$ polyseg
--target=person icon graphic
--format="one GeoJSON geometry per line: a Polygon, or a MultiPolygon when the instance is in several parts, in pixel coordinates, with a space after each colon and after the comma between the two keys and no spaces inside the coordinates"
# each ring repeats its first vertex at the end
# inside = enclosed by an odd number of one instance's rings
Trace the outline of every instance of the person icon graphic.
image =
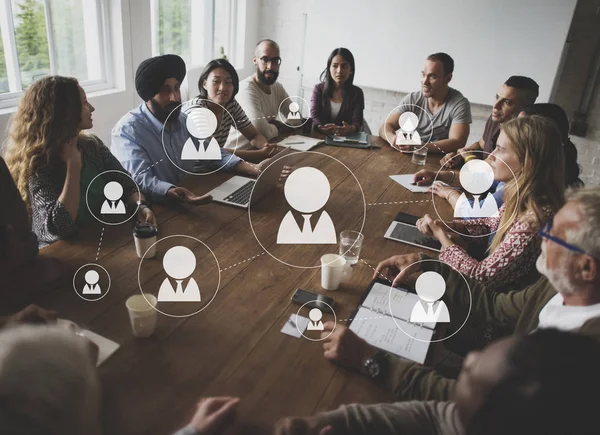
{"type": "Polygon", "coordinates": [[[302,167],[292,172],[287,179],[284,186],[284,194],[288,203],[292,208],[301,213],[304,220],[301,229],[291,210],[283,218],[278,231],[277,238],[277,244],[337,244],[337,237],[335,227],[329,214],[323,209],[313,229],[310,220],[313,214],[325,206],[330,196],[330,184],[325,174],[316,168],[308,167],[302,167]]]}
{"type": "Polygon", "coordinates": [[[124,203],[121,199],[123,195],[123,190],[122,185],[115,181],[110,181],[105,185],[104,190],[105,199],[106,198],[101,207],[101,214],[126,214],[126,209],[124,203]]]}
{"type": "Polygon", "coordinates": [[[289,112],[287,118],[290,119],[301,119],[300,111],[300,107],[298,103],[294,101],[292,101],[289,105],[289,112]]]}
{"type": "Polygon", "coordinates": [[[473,159],[463,165],[460,171],[459,176],[460,183],[464,190],[470,193],[475,197],[472,206],[464,191],[459,197],[455,205],[454,212],[454,217],[463,219],[472,218],[481,218],[498,217],[499,213],[498,206],[494,197],[490,194],[488,194],[481,205],[479,198],[481,194],[487,191],[492,187],[494,180],[494,173],[492,168],[485,160],[473,159]]]}
{"type": "Polygon", "coordinates": [[[83,289],[82,294],[87,295],[96,295],[101,294],[101,288],[98,284],[100,277],[97,271],[93,270],[89,270],[85,273],[84,278],[86,283],[83,289]]]}
{"type": "Polygon", "coordinates": [[[186,121],[186,127],[190,136],[184,144],[181,156],[181,160],[221,160],[222,156],[220,147],[216,139],[212,136],[216,131],[218,123],[215,114],[207,108],[195,108],[189,111],[186,121]]]}
{"type": "Polygon", "coordinates": [[[450,322],[450,317],[448,309],[444,301],[440,300],[445,293],[446,285],[444,278],[436,272],[430,271],[420,275],[415,284],[415,290],[420,299],[413,307],[410,318],[410,322],[415,323],[427,323],[431,322],[444,323],[450,322]]]}
{"type": "Polygon", "coordinates": [[[320,309],[316,308],[312,308],[309,313],[309,317],[310,321],[307,327],[307,330],[316,331],[324,331],[324,325],[321,319],[323,315],[320,309]]]}
{"type": "Polygon", "coordinates": [[[399,122],[400,129],[397,133],[396,140],[396,145],[421,145],[421,139],[419,134],[416,130],[418,126],[419,122],[419,118],[415,113],[411,112],[405,112],[400,115],[399,122]]]}
{"type": "Polygon", "coordinates": [[[176,246],[169,249],[165,254],[163,260],[163,268],[165,272],[171,279],[175,281],[175,286],[169,278],[165,278],[160,287],[157,298],[158,302],[200,302],[201,298],[200,291],[194,278],[189,278],[187,285],[183,286],[183,281],[193,273],[196,267],[196,258],[192,251],[188,248],[183,246],[176,246]]]}

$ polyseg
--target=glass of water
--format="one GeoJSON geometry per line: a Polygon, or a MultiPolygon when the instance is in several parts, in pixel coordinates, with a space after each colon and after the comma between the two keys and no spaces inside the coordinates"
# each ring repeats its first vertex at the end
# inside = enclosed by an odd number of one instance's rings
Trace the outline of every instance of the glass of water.
{"type": "Polygon", "coordinates": [[[360,251],[364,240],[364,236],[360,232],[348,230],[340,232],[339,254],[343,256],[346,260],[347,264],[353,265],[357,263],[359,259],[360,251]]]}
{"type": "Polygon", "coordinates": [[[425,165],[428,151],[426,145],[423,145],[422,147],[415,149],[412,155],[412,163],[419,165],[425,165]]]}

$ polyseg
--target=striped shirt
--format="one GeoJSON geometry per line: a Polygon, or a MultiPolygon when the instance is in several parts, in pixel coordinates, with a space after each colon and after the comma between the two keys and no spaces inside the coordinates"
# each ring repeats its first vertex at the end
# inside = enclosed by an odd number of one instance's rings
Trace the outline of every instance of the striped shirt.
{"type": "MultiPolygon", "coordinates": [[[[251,122],[238,102],[233,97],[225,107],[225,111],[221,119],[218,120],[217,129],[213,135],[221,148],[226,144],[230,131],[232,127],[239,131],[251,125],[251,122]]],[[[207,107],[207,101],[200,98],[197,98],[184,105],[183,111],[187,112],[188,111],[195,107],[207,107]]],[[[235,150],[235,144],[231,144],[231,148],[235,150]]]]}

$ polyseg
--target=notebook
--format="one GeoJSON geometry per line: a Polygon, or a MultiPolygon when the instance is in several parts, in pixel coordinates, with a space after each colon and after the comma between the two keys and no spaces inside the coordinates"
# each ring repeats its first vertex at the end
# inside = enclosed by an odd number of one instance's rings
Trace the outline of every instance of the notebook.
{"type": "Polygon", "coordinates": [[[277,143],[277,145],[299,151],[307,151],[315,147],[323,142],[322,139],[314,138],[306,136],[296,135],[292,135],[288,137],[277,143]]]}
{"type": "Polygon", "coordinates": [[[364,132],[360,132],[355,134],[347,136],[327,136],[324,142],[328,145],[338,146],[342,147],[361,148],[367,149],[370,148],[380,148],[380,146],[370,143],[368,134],[364,132]]]}
{"type": "Polygon", "coordinates": [[[357,310],[351,317],[350,329],[370,344],[391,354],[423,364],[427,356],[431,339],[434,333],[435,323],[426,323],[420,324],[408,322],[414,305],[419,302],[419,296],[405,289],[397,288],[391,288],[389,284],[377,280],[372,282],[357,310]]]}

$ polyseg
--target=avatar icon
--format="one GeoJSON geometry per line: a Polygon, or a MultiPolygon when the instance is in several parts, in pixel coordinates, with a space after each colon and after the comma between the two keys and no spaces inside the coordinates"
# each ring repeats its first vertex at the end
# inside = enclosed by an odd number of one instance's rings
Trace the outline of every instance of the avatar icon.
{"type": "Polygon", "coordinates": [[[126,209],[124,203],[121,199],[123,195],[123,190],[122,185],[115,181],[110,181],[105,185],[104,190],[105,199],[106,198],[101,207],[101,214],[126,214],[126,209]]]}
{"type": "Polygon", "coordinates": [[[494,180],[494,173],[492,168],[485,160],[474,159],[464,164],[460,171],[459,176],[460,183],[463,189],[475,196],[472,206],[464,191],[459,197],[455,205],[454,212],[454,217],[463,219],[472,218],[481,218],[498,217],[499,213],[498,206],[494,197],[489,193],[481,204],[479,199],[480,195],[486,192],[492,187],[494,180]]]}
{"type": "Polygon", "coordinates": [[[165,272],[169,277],[164,279],[160,287],[157,298],[158,302],[201,302],[200,290],[194,278],[190,278],[184,287],[183,281],[192,275],[196,267],[196,258],[192,251],[188,248],[183,246],[176,246],[169,249],[165,254],[163,260],[163,268],[165,272]],[[174,280],[174,286],[171,280],[174,280]]]}
{"type": "Polygon", "coordinates": [[[396,140],[395,144],[400,145],[421,145],[421,139],[419,134],[416,130],[418,126],[419,120],[416,114],[412,112],[405,112],[400,115],[399,121],[400,129],[397,133],[396,140]]]}
{"type": "Polygon", "coordinates": [[[300,107],[298,103],[294,101],[292,101],[289,105],[289,112],[287,118],[290,119],[301,119],[300,111],[300,107]]]}
{"type": "Polygon", "coordinates": [[[426,323],[431,322],[446,323],[450,322],[450,317],[448,309],[444,301],[439,300],[445,295],[446,284],[444,278],[436,272],[430,271],[420,275],[415,284],[415,290],[420,299],[413,307],[410,318],[410,322],[417,323],[426,323]]]}
{"type": "Polygon", "coordinates": [[[186,127],[190,136],[184,144],[181,156],[181,160],[221,160],[222,156],[220,147],[216,139],[211,136],[215,133],[218,124],[217,119],[213,112],[206,108],[195,108],[189,111],[186,121],[186,127]]]}
{"type": "Polygon", "coordinates": [[[329,181],[323,172],[315,168],[309,167],[302,167],[292,172],[287,179],[284,186],[284,192],[286,200],[291,207],[302,214],[303,220],[302,229],[298,224],[291,210],[285,215],[279,227],[277,238],[277,244],[337,244],[337,234],[332,220],[329,214],[323,209],[313,229],[310,220],[313,214],[324,207],[329,199],[331,190],[329,181]]]}
{"type": "Polygon", "coordinates": [[[85,273],[84,278],[86,283],[83,289],[82,294],[86,295],[101,294],[101,288],[98,283],[100,278],[98,272],[94,270],[89,270],[85,273]]]}
{"type": "Polygon", "coordinates": [[[312,308],[309,313],[309,317],[310,321],[307,327],[307,330],[311,330],[322,331],[324,330],[324,325],[321,319],[323,315],[321,311],[317,308],[312,308]]]}

